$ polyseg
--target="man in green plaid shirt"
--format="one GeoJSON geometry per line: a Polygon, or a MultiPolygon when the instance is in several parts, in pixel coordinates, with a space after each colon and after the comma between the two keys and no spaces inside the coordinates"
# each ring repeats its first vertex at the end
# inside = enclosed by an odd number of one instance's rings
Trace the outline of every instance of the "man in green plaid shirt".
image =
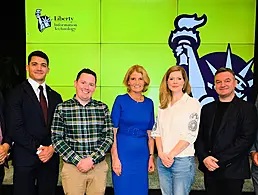
{"type": "Polygon", "coordinates": [[[64,160],[64,164],[61,175],[62,177],[62,183],[65,194],[72,194],[102,195],[105,193],[106,183],[106,179],[108,168],[105,158],[106,153],[113,143],[113,129],[109,111],[107,105],[99,101],[93,100],[92,96],[96,88],[96,73],[89,69],[82,69],[78,74],[74,84],[76,90],[76,94],[73,98],[58,105],[55,111],[51,129],[52,131],[52,140],[54,148],[64,160]]]}

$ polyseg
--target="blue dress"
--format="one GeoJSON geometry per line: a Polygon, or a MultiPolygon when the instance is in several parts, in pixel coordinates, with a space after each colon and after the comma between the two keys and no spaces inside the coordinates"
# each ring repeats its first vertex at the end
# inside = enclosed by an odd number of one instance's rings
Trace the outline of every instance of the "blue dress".
{"type": "Polygon", "coordinates": [[[145,96],[143,102],[136,102],[127,94],[117,96],[112,110],[111,117],[115,128],[118,128],[117,139],[117,146],[118,156],[121,162],[122,168],[122,172],[120,176],[118,176],[112,171],[112,177],[115,195],[148,195],[148,166],[149,156],[148,139],[147,130],[151,130],[153,126],[154,122],[154,110],[153,101],[145,96]]]}

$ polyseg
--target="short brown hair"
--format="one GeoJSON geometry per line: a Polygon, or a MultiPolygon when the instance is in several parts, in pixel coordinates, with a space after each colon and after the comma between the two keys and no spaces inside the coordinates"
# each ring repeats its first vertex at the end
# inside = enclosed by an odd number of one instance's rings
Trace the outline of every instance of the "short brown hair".
{"type": "Polygon", "coordinates": [[[181,66],[176,65],[169,68],[163,77],[162,81],[161,82],[159,92],[160,108],[163,109],[167,108],[168,105],[172,99],[172,93],[168,87],[167,80],[168,82],[169,76],[172,72],[180,71],[184,80],[183,92],[189,94],[191,93],[191,87],[188,78],[187,74],[184,68],[181,66]]]}
{"type": "Polygon", "coordinates": [[[146,70],[142,67],[144,66],[137,65],[133,65],[133,66],[129,68],[124,78],[123,83],[127,88],[128,93],[130,90],[130,86],[129,88],[128,82],[130,77],[133,72],[141,73],[143,77],[144,83],[143,93],[144,91],[145,93],[148,89],[148,87],[150,83],[150,79],[148,75],[146,70]]]}

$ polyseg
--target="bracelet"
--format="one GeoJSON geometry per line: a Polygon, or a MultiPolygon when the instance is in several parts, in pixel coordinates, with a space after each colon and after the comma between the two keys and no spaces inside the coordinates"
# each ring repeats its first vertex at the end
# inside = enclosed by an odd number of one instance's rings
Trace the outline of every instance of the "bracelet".
{"type": "Polygon", "coordinates": [[[149,156],[153,156],[154,155],[150,153],[149,156]]]}

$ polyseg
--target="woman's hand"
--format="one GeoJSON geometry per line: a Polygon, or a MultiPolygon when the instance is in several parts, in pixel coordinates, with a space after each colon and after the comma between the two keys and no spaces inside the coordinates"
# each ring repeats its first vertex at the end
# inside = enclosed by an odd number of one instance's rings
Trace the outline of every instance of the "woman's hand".
{"type": "Polygon", "coordinates": [[[116,175],[119,176],[121,175],[122,170],[122,166],[119,158],[118,157],[114,157],[114,159],[112,156],[112,168],[116,175]]]}
{"type": "Polygon", "coordinates": [[[158,155],[162,162],[164,166],[168,168],[171,167],[174,161],[174,159],[169,156],[169,155],[162,152],[158,154],[158,155]]]}
{"type": "Polygon", "coordinates": [[[155,167],[154,158],[153,154],[149,156],[148,170],[148,172],[152,173],[153,171],[154,173],[155,167]]]}

